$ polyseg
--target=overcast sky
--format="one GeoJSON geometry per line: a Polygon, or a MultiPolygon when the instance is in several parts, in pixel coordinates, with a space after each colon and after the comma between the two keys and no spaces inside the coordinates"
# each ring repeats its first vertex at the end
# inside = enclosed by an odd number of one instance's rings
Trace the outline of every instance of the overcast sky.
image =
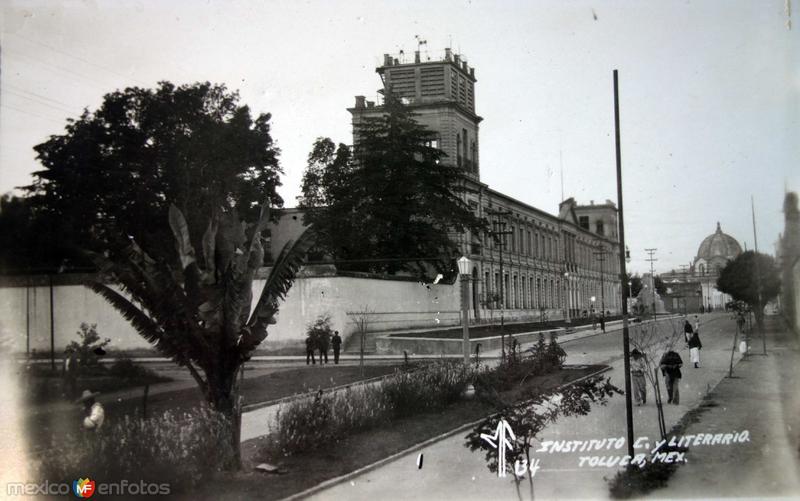
{"type": "Polygon", "coordinates": [[[153,86],[160,80],[187,83],[209,80],[234,88],[254,111],[273,113],[273,136],[282,151],[283,187],[279,190],[288,206],[294,206],[308,151],[318,135],[351,143],[350,108],[356,95],[374,96],[381,83],[374,70],[384,53],[414,52],[418,34],[434,59],[449,45],[476,68],[476,111],[484,118],[480,131],[482,181],[497,190],[554,214],[561,198],[560,172],[563,166],[565,195],[581,202],[616,200],[613,118],[612,69],[620,71],[622,150],[626,234],[634,271],[649,270],[644,247],[657,247],[657,273],[691,262],[701,240],[715,230],[716,223],[750,249],[753,245],[749,197],[755,197],[760,249],[770,253],[783,226],[781,207],[785,187],[800,190],[800,43],[797,26],[790,28],[789,0],[679,2],[447,1],[342,2],[122,1],[71,2],[3,1],[0,112],[0,194],[31,181],[30,173],[38,169],[31,147],[62,131],[67,117],[77,117],[84,107],[96,109],[105,93],[128,86],[153,86]]]}

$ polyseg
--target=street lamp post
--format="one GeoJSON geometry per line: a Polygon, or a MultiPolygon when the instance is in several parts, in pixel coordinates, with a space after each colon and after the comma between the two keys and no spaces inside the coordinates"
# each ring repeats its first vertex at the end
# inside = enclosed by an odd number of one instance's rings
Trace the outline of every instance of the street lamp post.
{"type": "Polygon", "coordinates": [[[466,256],[462,256],[457,262],[460,275],[461,289],[461,300],[463,340],[463,354],[465,366],[469,364],[469,315],[468,311],[469,303],[469,283],[471,262],[466,256]]]}
{"type": "Polygon", "coordinates": [[[563,277],[564,275],[564,288],[565,304],[564,302],[565,310],[565,324],[571,324],[570,315],[569,293],[568,286],[569,276],[569,272],[564,272],[563,277]]]}

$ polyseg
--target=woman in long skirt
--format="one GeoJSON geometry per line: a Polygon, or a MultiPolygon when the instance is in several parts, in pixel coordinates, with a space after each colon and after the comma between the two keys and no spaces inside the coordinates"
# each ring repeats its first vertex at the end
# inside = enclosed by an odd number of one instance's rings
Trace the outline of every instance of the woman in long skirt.
{"type": "Polygon", "coordinates": [[[694,331],[690,339],[688,344],[690,349],[690,354],[691,360],[695,368],[699,368],[700,358],[699,352],[702,347],[702,344],[700,340],[698,331],[694,331]]]}

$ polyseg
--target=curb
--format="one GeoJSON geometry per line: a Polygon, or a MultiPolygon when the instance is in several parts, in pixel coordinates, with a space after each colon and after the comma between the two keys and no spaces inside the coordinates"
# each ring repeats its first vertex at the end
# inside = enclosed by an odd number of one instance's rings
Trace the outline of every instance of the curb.
{"type": "MultiPolygon", "coordinates": [[[[303,491],[281,499],[280,501],[293,501],[307,497],[334,486],[364,473],[371,471],[387,464],[403,456],[460,433],[467,429],[472,428],[486,419],[497,415],[500,413],[493,413],[484,417],[462,425],[456,428],[436,436],[397,452],[387,457],[348,473],[325,481],[303,491]]],[[[607,366],[593,373],[587,375],[559,386],[551,391],[557,391],[587,379],[612,370],[611,366],[607,366]]]]}

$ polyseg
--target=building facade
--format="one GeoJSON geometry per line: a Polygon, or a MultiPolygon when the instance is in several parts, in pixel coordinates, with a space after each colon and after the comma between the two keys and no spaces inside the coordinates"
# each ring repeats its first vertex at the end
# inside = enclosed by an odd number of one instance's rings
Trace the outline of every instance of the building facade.
{"type": "MultiPolygon", "coordinates": [[[[464,198],[475,215],[491,223],[491,230],[479,235],[470,233],[455,235],[463,252],[473,263],[470,285],[470,315],[477,321],[490,321],[502,318],[512,320],[530,320],[572,318],[602,311],[615,314],[621,310],[617,210],[613,203],[579,205],[571,197],[560,204],[558,216],[551,214],[492,189],[480,180],[480,155],[479,126],[482,119],[475,111],[475,70],[459,55],[446,48],[443,57],[437,60],[422,60],[418,51],[409,62],[385,53],[382,65],[376,69],[384,85],[378,92],[379,98],[390,91],[412,109],[420,123],[436,133],[435,145],[448,155],[443,160],[463,170],[464,198]]],[[[381,104],[356,95],[354,107],[348,109],[352,116],[354,135],[365,118],[378,116],[383,112],[381,104]]]]}
{"type": "Polygon", "coordinates": [[[785,195],[783,208],[784,214],[784,230],[779,240],[777,260],[781,273],[781,281],[780,306],[782,313],[796,333],[800,333],[800,210],[798,206],[798,197],[796,193],[790,192],[785,195]]]}

